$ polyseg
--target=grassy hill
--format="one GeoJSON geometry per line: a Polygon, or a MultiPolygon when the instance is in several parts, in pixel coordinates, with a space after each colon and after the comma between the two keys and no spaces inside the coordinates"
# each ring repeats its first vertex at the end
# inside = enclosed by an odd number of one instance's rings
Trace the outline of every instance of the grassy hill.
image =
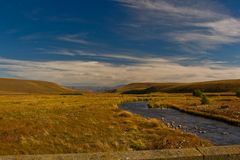
{"type": "Polygon", "coordinates": [[[138,94],[143,93],[154,92],[149,90],[154,90],[156,93],[156,89],[159,90],[160,90],[171,87],[181,84],[182,83],[133,83],[126,85],[118,88],[113,91],[113,92],[129,94],[138,94]]]}
{"type": "Polygon", "coordinates": [[[205,92],[233,92],[240,88],[240,80],[220,80],[218,81],[208,81],[204,82],[184,83],[133,83],[119,88],[115,90],[115,92],[129,94],[144,94],[156,92],[160,92],[177,93],[189,93],[193,91],[195,89],[199,89],[205,92]]]}
{"type": "Polygon", "coordinates": [[[44,81],[26,80],[12,79],[4,78],[0,78],[0,94],[56,94],[73,93],[77,91],[72,90],[51,82],[44,81]]]}

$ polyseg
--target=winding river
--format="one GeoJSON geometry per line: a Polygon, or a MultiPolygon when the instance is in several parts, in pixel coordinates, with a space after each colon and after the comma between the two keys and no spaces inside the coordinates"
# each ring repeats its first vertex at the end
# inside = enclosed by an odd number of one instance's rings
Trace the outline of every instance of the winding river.
{"type": "Polygon", "coordinates": [[[177,110],[166,108],[156,108],[152,109],[148,108],[147,103],[148,102],[128,102],[118,106],[122,109],[130,111],[130,112],[138,114],[144,117],[151,118],[156,118],[161,119],[167,124],[170,126],[174,127],[178,127],[187,132],[190,132],[199,136],[207,139],[217,145],[227,145],[240,144],[240,127],[230,125],[226,123],[222,122],[193,115],[181,112],[177,110]]]}

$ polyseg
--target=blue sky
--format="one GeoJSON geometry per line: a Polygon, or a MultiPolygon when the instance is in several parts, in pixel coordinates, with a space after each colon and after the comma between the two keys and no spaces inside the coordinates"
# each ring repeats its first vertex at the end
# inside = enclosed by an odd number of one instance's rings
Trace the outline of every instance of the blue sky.
{"type": "Polygon", "coordinates": [[[51,81],[66,85],[93,85],[108,86],[133,82],[189,82],[222,79],[233,79],[240,78],[240,1],[236,0],[180,0],[83,0],[79,1],[69,0],[26,0],[22,1],[16,0],[1,0],[0,5],[0,76],[24,79],[35,79],[51,81]]]}

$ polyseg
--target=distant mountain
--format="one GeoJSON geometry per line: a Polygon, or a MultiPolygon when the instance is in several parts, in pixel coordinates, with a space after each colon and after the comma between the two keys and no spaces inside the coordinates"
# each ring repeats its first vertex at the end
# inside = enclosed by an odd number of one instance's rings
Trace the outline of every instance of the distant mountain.
{"type": "Polygon", "coordinates": [[[217,81],[195,82],[193,83],[132,83],[118,88],[114,90],[114,92],[128,94],[144,94],[158,92],[177,93],[189,93],[196,89],[199,89],[205,92],[233,92],[239,89],[240,89],[240,80],[219,80],[217,81]]]}
{"type": "Polygon", "coordinates": [[[29,80],[12,79],[6,78],[0,78],[0,94],[62,94],[75,93],[76,91],[72,89],[61,86],[55,83],[45,81],[29,80]]]}

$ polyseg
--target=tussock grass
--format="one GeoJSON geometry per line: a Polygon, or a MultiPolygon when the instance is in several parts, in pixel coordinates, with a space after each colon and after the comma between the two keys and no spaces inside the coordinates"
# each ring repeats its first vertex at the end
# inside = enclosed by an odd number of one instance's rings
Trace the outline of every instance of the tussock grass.
{"type": "Polygon", "coordinates": [[[92,152],[113,151],[122,151],[148,149],[155,149],[204,146],[212,145],[207,141],[190,134],[168,128],[160,121],[155,119],[147,119],[142,117],[117,108],[117,105],[127,101],[133,101],[138,99],[138,97],[125,95],[113,94],[88,94],[79,96],[69,95],[0,95],[0,155],[13,154],[43,154],[66,153],[92,152]]]}
{"type": "MultiPolygon", "coordinates": [[[[153,118],[151,119],[150,119],[146,121],[142,124],[144,127],[145,128],[153,128],[160,127],[160,124],[158,119],[153,118]]],[[[161,126],[162,128],[162,125],[161,126]]]]}
{"type": "Polygon", "coordinates": [[[130,112],[126,111],[122,111],[118,113],[118,116],[123,117],[132,117],[134,115],[130,112]]]}

